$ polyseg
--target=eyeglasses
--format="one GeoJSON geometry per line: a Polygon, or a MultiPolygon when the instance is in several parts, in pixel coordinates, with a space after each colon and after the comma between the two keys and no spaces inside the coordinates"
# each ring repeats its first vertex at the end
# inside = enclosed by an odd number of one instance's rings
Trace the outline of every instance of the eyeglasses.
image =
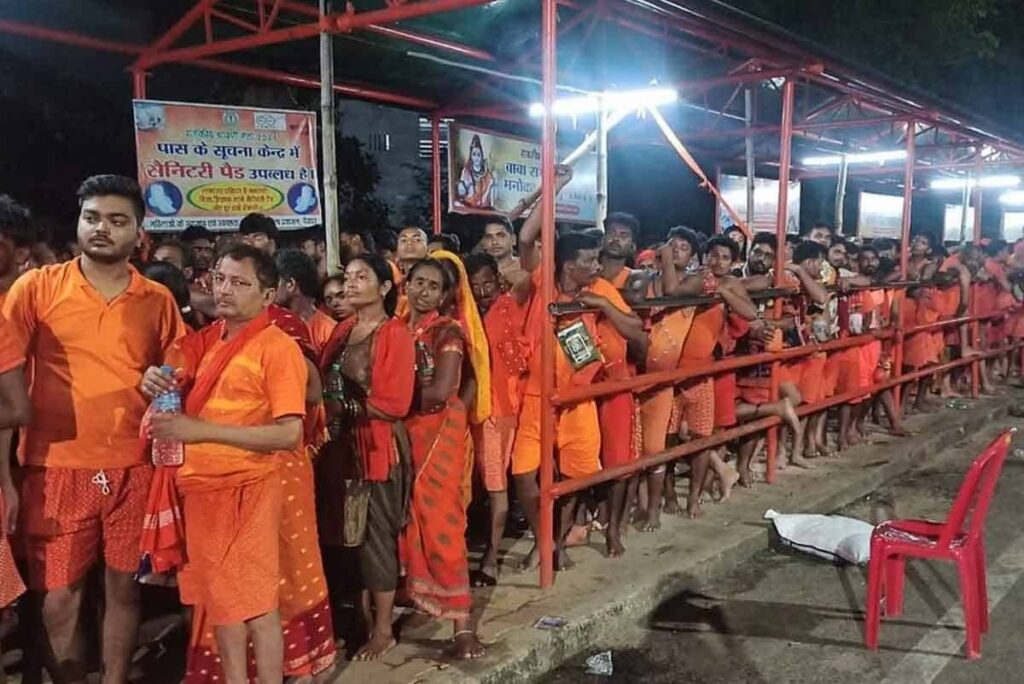
{"type": "Polygon", "coordinates": [[[249,281],[233,276],[226,276],[225,274],[218,272],[212,272],[212,282],[214,286],[220,287],[226,282],[230,285],[231,289],[245,289],[253,287],[253,283],[249,281]]]}

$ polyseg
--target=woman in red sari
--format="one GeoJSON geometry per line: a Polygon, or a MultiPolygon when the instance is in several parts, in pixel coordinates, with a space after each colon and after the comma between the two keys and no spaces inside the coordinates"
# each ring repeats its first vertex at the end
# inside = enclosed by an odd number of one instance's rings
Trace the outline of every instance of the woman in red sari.
{"type": "Polygon", "coordinates": [[[345,297],[355,313],[339,323],[325,346],[319,363],[329,395],[325,400],[331,437],[317,462],[318,524],[322,544],[335,547],[351,540],[345,540],[343,507],[337,503],[347,480],[359,479],[369,484],[364,538],[358,548],[358,561],[362,590],[362,610],[368,638],[354,658],[358,660],[378,660],[396,645],[391,619],[399,575],[398,537],[407,516],[408,490],[408,442],[402,422],[413,399],[415,355],[413,340],[405,325],[394,317],[398,294],[390,268],[382,258],[367,253],[353,258],[346,266],[345,297]],[[335,380],[343,382],[343,396],[338,396],[335,380]]]}
{"type": "Polygon", "coordinates": [[[479,657],[485,651],[468,622],[471,604],[467,550],[465,542],[466,517],[460,494],[466,456],[467,412],[459,393],[466,344],[464,332],[458,322],[437,311],[456,285],[438,260],[426,259],[415,264],[405,278],[410,311],[404,319],[416,342],[416,391],[411,412],[406,422],[412,447],[414,477],[409,520],[402,534],[400,546],[408,593],[417,609],[435,618],[454,620],[454,631],[451,653],[456,658],[467,659],[479,657]]]}

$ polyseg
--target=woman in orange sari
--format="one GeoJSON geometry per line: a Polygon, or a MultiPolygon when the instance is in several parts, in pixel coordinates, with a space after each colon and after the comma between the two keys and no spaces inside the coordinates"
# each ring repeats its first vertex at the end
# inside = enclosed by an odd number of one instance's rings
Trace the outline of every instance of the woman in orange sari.
{"type": "Polygon", "coordinates": [[[412,447],[414,477],[409,519],[401,537],[401,555],[408,594],[417,609],[435,618],[454,620],[451,654],[461,660],[482,656],[484,649],[468,622],[471,604],[467,550],[465,542],[466,517],[460,494],[466,457],[467,411],[459,394],[466,343],[464,333],[458,322],[439,313],[439,308],[455,287],[447,271],[436,259],[426,259],[415,264],[405,278],[410,311],[404,319],[415,339],[416,359],[416,392],[411,412],[406,422],[412,447]]]}
{"type": "Polygon", "coordinates": [[[406,518],[408,498],[408,442],[402,422],[413,399],[415,355],[413,341],[405,325],[394,317],[398,294],[388,263],[376,255],[364,254],[354,258],[346,265],[345,296],[355,313],[339,323],[325,346],[319,368],[325,379],[325,402],[331,439],[324,447],[317,464],[318,515],[321,543],[327,546],[358,544],[358,563],[362,589],[361,605],[368,638],[354,658],[358,660],[378,660],[396,645],[392,625],[393,606],[399,578],[398,538],[406,518]],[[370,485],[362,543],[346,538],[343,506],[336,504],[347,480],[359,479],[370,485]]]}

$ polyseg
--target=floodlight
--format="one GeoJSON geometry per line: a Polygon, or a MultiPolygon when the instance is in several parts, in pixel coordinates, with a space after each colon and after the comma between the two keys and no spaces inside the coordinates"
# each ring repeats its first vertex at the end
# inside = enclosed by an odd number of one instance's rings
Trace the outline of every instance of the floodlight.
{"type": "Polygon", "coordinates": [[[1011,191],[1003,193],[999,198],[1000,203],[1007,205],[1016,206],[1024,205],[1024,191],[1017,190],[1019,191],[1011,191]]]}
{"type": "Polygon", "coordinates": [[[906,158],[906,149],[859,153],[815,156],[803,158],[803,165],[810,166],[840,165],[844,160],[849,164],[866,163],[877,163],[881,164],[887,161],[901,160],[906,158]]]}
{"type": "Polygon", "coordinates": [[[1021,180],[1019,176],[1009,175],[993,175],[989,176],[983,176],[978,179],[961,177],[955,178],[941,178],[933,180],[930,185],[931,189],[942,190],[957,190],[972,189],[977,185],[983,188],[999,188],[1014,187],[1020,184],[1021,180]]]}
{"type": "MultiPolygon", "coordinates": [[[[555,101],[553,109],[556,116],[574,116],[606,110],[613,110],[625,108],[653,107],[675,103],[678,99],[677,90],[666,88],[648,88],[639,90],[617,91],[607,91],[579,96],[560,98],[555,101]]],[[[531,117],[543,117],[544,108],[542,103],[532,103],[528,109],[531,117]]]]}

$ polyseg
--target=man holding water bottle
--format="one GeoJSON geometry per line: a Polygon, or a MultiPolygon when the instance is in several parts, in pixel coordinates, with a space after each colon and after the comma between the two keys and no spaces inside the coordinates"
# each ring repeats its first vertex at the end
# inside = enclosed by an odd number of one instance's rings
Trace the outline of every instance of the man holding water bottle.
{"type": "Polygon", "coordinates": [[[184,338],[166,358],[176,369],[174,378],[155,364],[143,376],[142,391],[153,398],[180,388],[186,398],[183,414],[155,413],[152,417],[152,438],[176,441],[185,447],[184,464],[177,473],[177,486],[183,497],[187,562],[178,576],[182,602],[195,606],[189,657],[189,682],[202,673],[230,684],[247,682],[248,645],[251,640],[259,682],[282,681],[284,643],[279,611],[281,574],[279,529],[283,512],[283,482],[279,471],[283,456],[301,445],[306,404],[307,367],[299,348],[288,334],[274,324],[268,311],[275,298],[280,275],[272,257],[254,246],[236,245],[223,253],[211,274],[218,321],[184,338]],[[204,643],[210,633],[216,640],[217,658],[204,643]],[[213,675],[219,668],[224,678],[213,675]]]}
{"type": "Polygon", "coordinates": [[[55,662],[55,681],[84,682],[85,661],[79,627],[84,579],[91,567],[102,559],[106,567],[102,655],[105,684],[126,682],[139,619],[139,588],[133,577],[139,561],[139,542],[152,469],[139,437],[139,427],[148,402],[137,390],[145,368],[159,361],[185,330],[173,297],[164,287],[141,276],[128,262],[140,239],[144,207],[138,183],[123,176],[105,175],[88,178],[77,191],[81,209],[76,233],[83,255],[68,262],[28,272],[13,284],[2,306],[15,344],[33,368],[30,392],[33,421],[22,433],[18,457],[24,469],[19,524],[26,546],[29,588],[43,593],[42,618],[55,662]]]}

